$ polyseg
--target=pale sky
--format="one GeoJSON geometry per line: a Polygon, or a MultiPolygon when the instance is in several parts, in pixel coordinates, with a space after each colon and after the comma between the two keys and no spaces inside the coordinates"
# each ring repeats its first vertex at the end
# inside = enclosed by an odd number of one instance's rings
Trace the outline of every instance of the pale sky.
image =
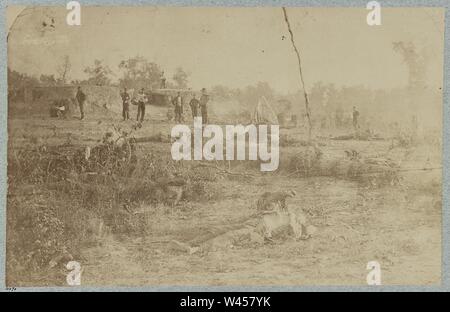
{"type": "MultiPolygon", "coordinates": [[[[93,64],[94,59],[102,59],[120,77],[117,66],[121,60],[138,55],[142,56],[160,65],[170,79],[176,67],[181,66],[190,73],[190,85],[195,89],[221,84],[231,87],[243,87],[261,81],[268,81],[278,92],[294,92],[300,89],[296,58],[292,48],[281,8],[246,8],[106,7],[82,7],[81,16],[82,26],[69,26],[65,23],[66,7],[42,7],[26,9],[13,25],[8,44],[9,64],[11,69],[35,75],[56,73],[55,69],[65,55],[69,55],[72,66],[70,79],[85,79],[83,69],[93,64]],[[48,20],[55,16],[55,29],[43,31],[42,20],[48,20]]],[[[392,41],[412,41],[427,61],[427,83],[433,87],[441,87],[443,74],[443,54],[444,10],[439,8],[382,8],[382,26],[368,26],[366,22],[367,9],[363,8],[288,8],[288,13],[302,58],[306,87],[310,88],[314,82],[321,81],[339,86],[363,85],[374,88],[392,88],[406,86],[408,79],[407,67],[401,56],[392,50],[392,41]]],[[[9,22],[19,12],[21,8],[8,7],[9,22]]]]}

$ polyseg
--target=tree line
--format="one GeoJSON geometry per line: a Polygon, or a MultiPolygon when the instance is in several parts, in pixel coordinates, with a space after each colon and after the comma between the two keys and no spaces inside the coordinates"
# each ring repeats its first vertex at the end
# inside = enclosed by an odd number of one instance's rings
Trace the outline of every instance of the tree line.
{"type": "Polygon", "coordinates": [[[103,61],[98,59],[94,60],[93,64],[86,67],[83,70],[87,78],[80,80],[71,80],[70,76],[72,68],[71,62],[69,56],[64,56],[55,69],[56,74],[42,74],[38,77],[32,76],[12,70],[8,67],[8,87],[11,89],[34,86],[53,86],[76,85],[92,85],[101,86],[118,85],[122,87],[132,88],[136,89],[141,88],[161,88],[163,79],[166,88],[187,88],[190,74],[181,67],[176,68],[171,80],[166,79],[164,72],[158,64],[152,62],[141,56],[137,56],[123,60],[118,64],[117,68],[120,73],[120,78],[113,82],[113,78],[117,75],[103,61]]]}

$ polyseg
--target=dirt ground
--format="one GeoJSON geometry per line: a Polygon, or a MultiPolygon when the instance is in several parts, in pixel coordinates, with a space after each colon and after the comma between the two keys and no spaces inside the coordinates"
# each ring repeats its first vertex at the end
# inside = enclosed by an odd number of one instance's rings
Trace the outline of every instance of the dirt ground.
{"type": "MultiPolygon", "coordinates": [[[[215,187],[220,189],[220,198],[207,202],[182,202],[178,207],[141,207],[149,211],[146,215],[150,229],[147,235],[108,235],[96,246],[87,245],[82,251],[79,261],[83,267],[82,286],[101,286],[224,285],[366,285],[367,263],[374,260],[380,262],[383,285],[435,285],[441,282],[441,170],[404,170],[400,184],[380,187],[369,187],[338,177],[318,177],[300,178],[281,172],[259,174],[250,180],[225,177],[215,182],[215,187]],[[289,205],[302,208],[319,231],[310,239],[297,241],[292,238],[267,243],[262,246],[235,246],[229,249],[191,255],[173,250],[167,247],[171,240],[185,241],[208,232],[212,228],[217,228],[247,218],[253,214],[258,197],[265,191],[294,189],[298,195],[288,201],[289,205]]],[[[95,144],[109,125],[116,124],[126,128],[134,125],[134,121],[123,122],[109,118],[95,118],[88,116],[83,122],[76,119],[62,120],[47,118],[9,118],[9,148],[21,145],[30,134],[43,138],[47,144],[60,144],[68,140],[76,144],[95,144]]],[[[355,149],[368,156],[386,155],[400,162],[403,169],[441,166],[440,150],[430,151],[430,146],[420,146],[409,149],[396,148],[389,151],[390,141],[336,141],[321,139],[323,154],[342,153],[348,149],[355,149]]],[[[165,121],[165,110],[152,108],[147,110],[147,119],[135,135],[147,136],[160,132],[169,134],[172,124],[165,121]]],[[[141,152],[151,149],[170,150],[169,143],[143,144],[141,152]]],[[[283,147],[279,153],[295,153],[295,148],[283,147]]],[[[66,277],[62,274],[57,276],[64,283],[66,277]]]]}

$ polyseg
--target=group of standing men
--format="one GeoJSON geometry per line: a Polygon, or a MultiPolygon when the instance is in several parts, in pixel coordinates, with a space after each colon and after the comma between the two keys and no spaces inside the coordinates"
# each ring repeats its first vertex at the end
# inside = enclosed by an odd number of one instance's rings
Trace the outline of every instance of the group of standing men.
{"type": "MultiPolygon", "coordinates": [[[[137,120],[142,122],[144,120],[145,112],[145,106],[148,102],[148,98],[144,91],[143,87],[138,93],[135,99],[136,103],[138,107],[137,120]]],[[[129,120],[129,106],[131,102],[131,98],[126,87],[124,90],[121,94],[122,101],[123,105],[123,109],[122,114],[124,120],[129,120]]],[[[86,99],[86,95],[82,90],[80,86],[79,86],[75,97],[78,103],[80,111],[80,119],[83,120],[85,116],[84,107],[86,99]]]]}
{"type": "MultiPolygon", "coordinates": [[[[207,105],[209,98],[205,88],[202,88],[202,94],[199,101],[194,93],[193,96],[189,104],[193,118],[202,116],[202,121],[205,125],[208,122],[207,105]]],[[[134,100],[138,108],[137,117],[137,121],[143,122],[145,113],[145,107],[149,100],[147,96],[144,91],[143,87],[138,93],[134,100]]],[[[172,100],[171,98],[171,103],[174,107],[175,121],[180,123],[184,121],[183,113],[184,109],[184,98],[179,91],[176,96],[172,100]]],[[[131,97],[128,92],[126,87],[121,94],[123,106],[123,113],[122,111],[123,120],[129,120],[129,106],[131,102],[131,97]]]]}
{"type": "MultiPolygon", "coordinates": [[[[202,92],[200,99],[198,100],[194,92],[192,99],[189,104],[191,110],[192,118],[198,117],[202,117],[202,121],[204,124],[208,123],[207,105],[209,101],[209,96],[204,87],[201,92],[202,92]]],[[[171,101],[174,106],[175,117],[175,121],[180,123],[184,121],[183,115],[184,105],[184,100],[179,91],[176,97],[171,101]]]]}
{"type": "MultiPolygon", "coordinates": [[[[209,101],[209,96],[207,93],[205,87],[201,91],[201,96],[199,100],[196,97],[195,92],[189,104],[193,118],[198,117],[202,117],[202,121],[204,124],[208,123],[207,105],[209,101]]],[[[144,88],[141,88],[134,100],[138,108],[136,120],[142,122],[143,122],[145,114],[145,107],[149,100],[145,92],[144,88]]],[[[181,94],[181,92],[178,92],[176,97],[172,99],[171,103],[174,107],[175,117],[175,121],[180,123],[184,121],[183,113],[184,107],[184,99],[181,94]]],[[[123,120],[129,120],[129,107],[132,100],[127,88],[125,88],[121,94],[123,109],[122,114],[123,120]]],[[[86,95],[79,86],[76,94],[76,98],[80,108],[81,120],[84,119],[84,104],[86,99],[86,95]]]]}
{"type": "MultiPolygon", "coordinates": [[[[149,100],[145,92],[144,88],[140,89],[140,90],[135,98],[135,102],[138,108],[136,120],[142,122],[143,122],[145,114],[145,107],[149,100]]],[[[131,102],[131,98],[126,87],[121,94],[122,101],[123,105],[123,110],[122,112],[123,120],[128,120],[129,118],[129,106],[131,102]]]]}

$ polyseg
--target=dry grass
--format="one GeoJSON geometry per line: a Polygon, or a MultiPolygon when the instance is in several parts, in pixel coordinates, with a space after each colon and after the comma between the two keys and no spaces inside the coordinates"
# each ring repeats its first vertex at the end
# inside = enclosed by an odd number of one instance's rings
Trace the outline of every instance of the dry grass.
{"type": "Polygon", "coordinates": [[[162,155],[150,153],[138,156],[135,146],[129,144],[118,147],[107,142],[93,148],[89,159],[85,159],[85,151],[75,146],[50,146],[31,144],[17,151],[10,150],[8,165],[8,178],[10,182],[8,193],[8,237],[7,250],[9,280],[15,282],[26,276],[47,268],[51,260],[63,253],[77,254],[84,245],[97,243],[100,237],[93,227],[91,220],[99,219],[112,234],[141,235],[147,233],[149,229],[147,215],[131,213],[143,205],[155,207],[162,205],[170,207],[173,203],[161,177],[167,177],[166,182],[170,184],[170,178],[183,177],[183,201],[187,202],[208,200],[214,198],[216,190],[208,188],[208,183],[216,179],[215,173],[207,168],[191,169],[162,155]]]}
{"type": "MultiPolygon", "coordinates": [[[[310,165],[298,166],[308,148],[300,143],[282,147],[280,167],[277,172],[261,174],[257,161],[238,161],[208,164],[224,170],[196,166],[199,162],[173,162],[170,158],[170,144],[160,141],[136,145],[136,160],[131,174],[128,166],[115,166],[113,157],[101,166],[87,164],[66,170],[64,157],[52,156],[53,147],[75,151],[86,144],[102,144],[96,140],[104,133],[107,120],[84,121],[10,120],[10,142],[16,146],[9,148],[9,158],[24,150],[21,161],[8,171],[7,271],[8,285],[63,285],[67,271],[60,265],[49,269],[49,261],[66,250],[84,266],[83,285],[234,285],[365,284],[367,260],[379,259],[383,263],[383,284],[404,283],[406,275],[412,284],[438,283],[440,274],[440,176],[424,179],[424,172],[400,172],[401,183],[392,185],[388,173],[384,182],[370,186],[371,181],[367,179],[365,157],[385,157],[390,142],[339,141],[329,140],[318,146],[323,155],[311,158],[310,165]],[[318,235],[309,240],[297,242],[289,239],[257,247],[245,246],[199,255],[177,254],[167,248],[167,240],[191,241],[211,234],[211,230],[221,230],[252,215],[257,198],[265,191],[283,191],[288,189],[296,190],[297,196],[288,204],[304,210],[313,224],[318,227],[318,235]],[[159,186],[161,177],[172,179],[184,178],[183,197],[179,205],[173,206],[173,199],[159,186]],[[95,230],[95,225],[100,219],[113,235],[102,238],[95,230]],[[363,157],[347,160],[344,150],[356,149],[363,157]],[[46,171],[48,157],[59,160],[55,170],[46,171]],[[67,140],[67,133],[72,133],[72,147],[60,145],[67,140]],[[47,140],[32,140],[26,133],[34,133],[37,137],[49,136],[47,140]],[[49,232],[42,230],[38,222],[56,230],[49,232]],[[308,175],[301,174],[303,167],[310,168],[308,175]],[[37,242],[31,239],[38,236],[44,239],[37,242]],[[38,151],[44,144],[48,152],[38,151]],[[52,137],[52,126],[58,127],[52,137]],[[39,165],[34,168],[26,160],[39,165]]],[[[401,146],[389,151],[389,156],[396,160],[412,161],[407,166],[421,165],[428,158],[429,148],[413,148],[409,157],[401,146]]],[[[146,137],[160,132],[170,133],[171,124],[157,120],[161,114],[150,110],[151,120],[136,130],[136,137],[146,137]]],[[[135,125],[123,122],[122,128],[135,125]]],[[[430,158],[437,164],[441,160],[430,158]]]]}

